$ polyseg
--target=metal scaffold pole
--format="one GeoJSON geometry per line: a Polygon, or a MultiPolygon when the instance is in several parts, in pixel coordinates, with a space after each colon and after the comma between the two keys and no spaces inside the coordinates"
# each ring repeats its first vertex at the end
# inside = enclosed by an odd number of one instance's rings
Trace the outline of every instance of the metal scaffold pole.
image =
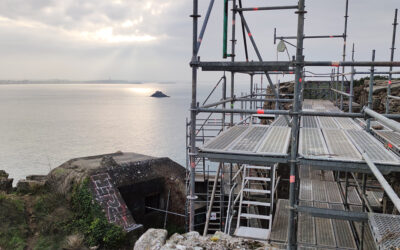
{"type": "MultiPolygon", "coordinates": [[[[350,89],[349,106],[349,113],[352,113],[353,111],[353,101],[354,89],[353,91],[354,85],[354,66],[351,66],[351,74],[350,85],[350,89]]],[[[353,42],[352,51],[352,60],[354,63],[354,52],[355,52],[354,48],[355,46],[353,42]]]]}
{"type": "MultiPolygon", "coordinates": [[[[347,31],[348,15],[348,0],[346,0],[345,16],[345,22],[343,38],[344,42],[343,43],[343,61],[346,61],[346,47],[347,35],[347,31]]],[[[345,76],[344,75],[345,71],[345,67],[343,65],[342,68],[342,73],[343,73],[341,81],[341,90],[343,93],[344,89],[344,80],[345,76]]],[[[340,109],[343,110],[343,94],[341,94],[340,97],[340,109]]]]}
{"type": "MultiPolygon", "coordinates": [[[[296,177],[298,139],[299,137],[299,114],[294,114],[292,120],[291,148],[290,161],[290,177],[289,200],[290,204],[289,221],[288,239],[289,239],[288,249],[296,249],[296,219],[295,221],[296,215],[295,207],[296,197],[296,181],[298,181],[296,177]]],[[[299,91],[301,91],[303,63],[304,59],[303,54],[303,41],[304,27],[305,5],[305,0],[299,0],[299,7],[297,12],[298,16],[297,40],[296,57],[295,77],[294,92],[294,96],[293,111],[296,113],[298,112],[300,107],[299,102],[299,91]]]]}
{"type": "MultiPolygon", "coordinates": [[[[235,60],[235,55],[236,35],[236,11],[234,10],[236,7],[236,0],[233,0],[232,2],[233,6],[232,15],[232,28],[231,51],[231,61],[234,62],[235,60]]],[[[234,85],[235,77],[234,72],[231,72],[231,98],[234,98],[234,85]]],[[[233,126],[234,118],[234,114],[232,113],[231,112],[230,126],[233,126]]],[[[232,101],[231,104],[231,109],[235,108],[234,107],[234,101],[232,101]]]]}
{"type": "Polygon", "coordinates": [[[196,197],[195,194],[195,171],[196,165],[195,161],[196,149],[195,141],[196,133],[196,118],[197,96],[197,66],[195,66],[197,60],[197,39],[198,17],[199,19],[198,10],[198,0],[193,0],[193,13],[191,16],[193,19],[193,34],[192,66],[192,97],[191,106],[190,137],[190,192],[189,197],[186,197],[190,200],[189,221],[189,230],[194,232],[194,226],[195,222],[194,219],[195,207],[194,205],[196,197]]]}
{"type": "MultiPolygon", "coordinates": [[[[393,62],[394,58],[395,43],[396,35],[397,19],[398,9],[395,9],[395,13],[393,25],[392,45],[391,50],[391,54],[390,61],[393,62]]],[[[389,73],[388,83],[387,90],[386,109],[386,114],[388,114],[390,110],[390,103],[391,87],[392,75],[393,74],[389,73]]],[[[389,70],[390,72],[392,71],[392,67],[391,65],[389,70]]]]}
{"type": "MultiPolygon", "coordinates": [[[[371,66],[370,73],[369,89],[368,102],[368,108],[372,109],[373,111],[373,94],[374,76],[374,66],[371,66]]],[[[368,119],[367,120],[367,124],[366,129],[369,133],[370,129],[371,123],[371,118],[370,118],[368,119]]],[[[372,61],[376,60],[375,59],[375,50],[373,50],[372,53],[372,61]]]]}

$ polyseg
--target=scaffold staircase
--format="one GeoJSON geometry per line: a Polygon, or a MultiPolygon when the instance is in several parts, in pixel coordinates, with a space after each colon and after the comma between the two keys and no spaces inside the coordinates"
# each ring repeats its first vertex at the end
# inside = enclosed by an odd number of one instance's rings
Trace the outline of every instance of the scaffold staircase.
{"type": "Polygon", "coordinates": [[[260,240],[268,240],[270,235],[272,223],[273,198],[275,183],[275,166],[258,166],[246,165],[244,168],[241,189],[239,195],[240,195],[240,199],[237,223],[235,232],[235,236],[260,240]]]}

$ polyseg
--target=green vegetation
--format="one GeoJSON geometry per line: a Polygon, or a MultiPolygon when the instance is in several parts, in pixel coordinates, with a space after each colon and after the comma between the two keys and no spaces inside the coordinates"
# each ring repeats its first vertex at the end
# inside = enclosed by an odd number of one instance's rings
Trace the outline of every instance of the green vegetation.
{"type": "Polygon", "coordinates": [[[20,197],[14,195],[10,195],[0,194],[0,219],[1,223],[0,230],[0,246],[6,249],[23,249],[26,247],[28,235],[28,228],[25,213],[24,203],[20,197]]]}
{"type": "Polygon", "coordinates": [[[89,189],[89,183],[87,178],[82,184],[75,186],[71,198],[71,202],[67,201],[64,196],[57,194],[45,189],[36,190],[28,195],[20,193],[12,194],[4,194],[0,193],[0,249],[19,249],[23,250],[27,247],[37,250],[63,249],[87,249],[86,246],[98,246],[102,249],[124,249],[131,246],[127,235],[122,228],[108,222],[99,204],[93,201],[92,195],[89,189]]]}
{"type": "Polygon", "coordinates": [[[83,183],[75,187],[73,192],[71,204],[72,204],[72,210],[74,214],[73,226],[84,234],[86,243],[91,246],[101,245],[107,248],[117,248],[127,243],[127,236],[123,229],[108,222],[99,204],[93,202],[93,198],[88,185],[88,178],[83,183]]]}

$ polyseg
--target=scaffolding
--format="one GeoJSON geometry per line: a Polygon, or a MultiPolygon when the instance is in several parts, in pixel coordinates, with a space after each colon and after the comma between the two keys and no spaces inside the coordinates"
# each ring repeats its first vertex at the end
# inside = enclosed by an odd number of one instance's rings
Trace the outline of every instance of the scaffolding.
{"type": "Polygon", "coordinates": [[[394,60],[394,54],[397,20],[397,8],[394,16],[391,56],[389,61],[375,61],[375,49],[371,61],[355,61],[353,43],[351,61],[346,61],[346,52],[349,0],[345,0],[345,16],[344,33],[340,35],[304,35],[305,0],[299,0],[296,5],[259,7],[243,7],[242,0],[224,0],[223,45],[222,57],[231,59],[224,61],[201,61],[198,55],[215,0],[210,0],[200,33],[198,33],[198,0],[193,0],[193,38],[191,66],[192,70],[192,94],[190,121],[187,121],[187,220],[188,230],[203,230],[204,234],[219,230],[241,237],[265,240],[287,249],[312,248],[366,249],[400,247],[399,216],[378,213],[383,199],[400,211],[400,200],[384,175],[400,172],[400,124],[392,119],[400,119],[400,114],[389,114],[390,100],[400,100],[391,94],[392,75],[400,73],[392,69],[400,66],[400,62],[394,60]],[[244,14],[255,11],[273,11],[294,9],[297,16],[297,36],[277,36],[274,31],[274,41],[295,47],[296,53],[291,61],[264,61],[244,14]],[[335,38],[343,39],[342,61],[305,61],[303,53],[303,39],[316,39],[335,38]],[[199,68],[203,71],[219,71],[224,73],[201,106],[197,99],[197,76],[199,68]],[[331,78],[327,83],[329,96],[328,100],[303,99],[307,79],[315,76],[331,78]],[[368,103],[360,112],[353,112],[354,89],[354,78],[355,74],[369,74],[368,103]],[[388,74],[385,114],[379,114],[373,110],[373,98],[374,78],[376,74],[388,74]],[[294,75],[294,89],[292,94],[281,94],[279,81],[274,84],[271,78],[273,74],[294,75]],[[249,93],[235,97],[235,74],[244,74],[250,76],[249,93]],[[245,61],[236,61],[237,27],[240,20],[245,56],[245,61]],[[306,67],[331,67],[332,72],[324,74],[317,74],[307,71],[306,67]],[[279,199],[278,187],[288,181],[288,199],[279,199]],[[259,75],[267,80],[268,87],[257,86],[253,78],[259,75]],[[221,88],[221,99],[212,103],[207,103],[217,88],[221,88]],[[231,11],[231,50],[228,54],[228,35],[229,11],[231,11]],[[258,61],[250,61],[247,45],[249,40],[258,61]],[[277,175],[277,169],[290,172],[286,180],[277,175]],[[357,72],[354,67],[369,67],[369,71],[357,72]],[[228,71],[230,75],[230,97],[227,96],[228,71]],[[344,112],[344,98],[348,98],[348,112],[344,112]],[[386,67],[389,71],[374,71],[379,67],[386,67]],[[266,109],[265,104],[274,104],[274,109],[266,109]],[[296,44],[290,43],[290,39],[296,40],[296,44]],[[236,231],[230,227],[236,223],[236,231]],[[195,191],[203,185],[201,192],[195,191]],[[344,72],[350,66],[350,72],[344,72]]]}

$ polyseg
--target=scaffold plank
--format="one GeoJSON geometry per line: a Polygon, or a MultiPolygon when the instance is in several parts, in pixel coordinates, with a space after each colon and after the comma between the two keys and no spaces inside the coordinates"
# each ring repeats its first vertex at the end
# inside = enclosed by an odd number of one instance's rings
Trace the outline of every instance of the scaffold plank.
{"type": "Polygon", "coordinates": [[[289,211],[289,201],[285,199],[279,199],[277,203],[275,215],[275,220],[274,218],[271,234],[271,240],[276,241],[283,242],[287,242],[288,223],[289,211]]]}
{"type": "Polygon", "coordinates": [[[319,127],[318,120],[316,116],[302,116],[301,119],[301,127],[308,128],[317,128],[319,127]]]}
{"type": "Polygon", "coordinates": [[[363,158],[356,148],[343,131],[338,129],[322,129],[323,134],[325,138],[328,148],[331,157],[336,159],[345,160],[357,160],[359,161],[363,158]]]}
{"type": "Polygon", "coordinates": [[[248,127],[249,126],[241,125],[239,126],[235,126],[225,131],[219,135],[215,138],[211,140],[203,146],[203,149],[214,150],[223,150],[229,146],[232,142],[245,132],[248,127]]]}
{"type": "Polygon", "coordinates": [[[290,140],[291,128],[289,127],[270,127],[268,134],[257,151],[259,153],[264,153],[262,154],[269,153],[286,155],[288,150],[290,140]]]}
{"type": "Polygon", "coordinates": [[[343,202],[340,193],[338,185],[336,182],[328,181],[326,183],[325,181],[326,192],[327,190],[328,202],[331,203],[338,203],[342,204],[343,202]]]}
{"type": "Polygon", "coordinates": [[[320,129],[308,128],[301,128],[300,130],[299,153],[301,155],[308,158],[316,158],[321,157],[326,158],[326,157],[329,153],[323,137],[322,133],[320,129]]]}
{"type": "MultiPolygon", "coordinates": [[[[338,247],[342,248],[351,249],[356,249],[357,247],[350,225],[348,221],[335,219],[333,220],[332,220],[335,230],[336,243],[338,247]]],[[[345,210],[343,205],[341,204],[330,204],[330,208],[332,209],[339,210],[345,210]]]]}
{"type": "MultiPolygon", "coordinates": [[[[319,247],[321,246],[336,247],[334,231],[332,221],[331,219],[321,218],[319,217],[315,217],[316,231],[316,238],[317,244],[319,247]]],[[[320,208],[328,208],[328,204],[326,203],[314,202],[314,206],[320,208]]]]}
{"type": "MultiPolygon", "coordinates": [[[[312,244],[312,245],[316,244],[315,230],[314,217],[313,217],[309,214],[300,212],[298,218],[298,222],[297,239],[299,243],[312,244]]],[[[299,201],[299,205],[302,206],[309,206],[309,207],[313,206],[313,202],[311,201],[308,202],[304,201],[299,201]]]]}
{"type": "Polygon", "coordinates": [[[336,121],[335,121],[333,117],[326,117],[320,116],[319,118],[318,116],[320,127],[323,128],[332,128],[336,129],[340,128],[336,121]]]}
{"type": "Polygon", "coordinates": [[[255,152],[256,149],[259,144],[266,135],[267,131],[268,131],[269,127],[265,126],[250,126],[240,139],[234,142],[228,149],[232,151],[247,152],[255,152]]]}
{"type": "Polygon", "coordinates": [[[340,117],[336,117],[334,118],[341,128],[346,129],[362,129],[354,120],[350,118],[340,117]]]}
{"type": "Polygon", "coordinates": [[[360,152],[365,151],[367,155],[371,158],[371,160],[377,163],[400,165],[400,158],[395,155],[384,147],[379,141],[370,134],[365,131],[361,130],[346,130],[345,132],[347,133],[360,152]]]}
{"type": "MultiPolygon", "coordinates": [[[[362,202],[355,188],[356,187],[348,187],[347,202],[348,204],[355,205],[361,205],[362,203],[362,202]]],[[[345,192],[345,183],[342,183],[342,187],[345,192]]]]}
{"type": "Polygon", "coordinates": [[[313,200],[312,189],[312,181],[309,179],[300,179],[300,184],[299,199],[305,201],[311,201],[313,200]]]}
{"type": "MultiPolygon", "coordinates": [[[[280,115],[280,116],[277,117],[271,124],[271,126],[277,126],[288,127],[288,125],[286,121],[285,116],[280,115]]],[[[291,120],[289,116],[288,118],[290,120],[291,120]]]]}
{"type": "Polygon", "coordinates": [[[299,168],[299,178],[302,179],[308,179],[312,178],[310,176],[310,166],[301,165],[299,168]]]}
{"type": "Polygon", "coordinates": [[[400,133],[391,131],[376,131],[376,134],[384,139],[389,142],[391,145],[400,149],[400,133]]]}
{"type": "Polygon", "coordinates": [[[327,202],[327,196],[325,186],[325,182],[317,180],[312,180],[312,193],[313,199],[314,201],[323,202],[327,202]]]}

